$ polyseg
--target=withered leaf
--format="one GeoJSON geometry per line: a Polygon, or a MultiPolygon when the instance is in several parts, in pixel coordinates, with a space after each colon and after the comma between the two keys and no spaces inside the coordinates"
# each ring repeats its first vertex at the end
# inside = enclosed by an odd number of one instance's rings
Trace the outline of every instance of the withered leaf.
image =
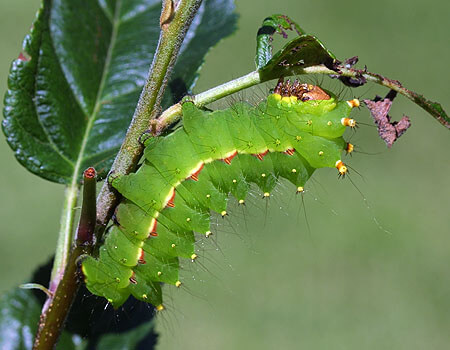
{"type": "Polygon", "coordinates": [[[364,101],[370,112],[377,126],[379,135],[386,143],[389,149],[393,144],[411,125],[409,117],[404,115],[399,122],[395,121],[391,122],[391,118],[388,114],[393,101],[397,94],[398,93],[391,89],[384,99],[377,95],[373,100],[366,99],[364,101]]]}

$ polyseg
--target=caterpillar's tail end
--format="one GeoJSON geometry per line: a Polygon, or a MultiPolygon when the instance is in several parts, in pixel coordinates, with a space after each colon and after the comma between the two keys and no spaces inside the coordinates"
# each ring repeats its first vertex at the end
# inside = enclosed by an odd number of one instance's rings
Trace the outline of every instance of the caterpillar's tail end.
{"type": "Polygon", "coordinates": [[[346,165],[340,160],[339,159],[336,163],[336,168],[338,169],[339,175],[343,177],[348,171],[348,169],[346,165]]]}

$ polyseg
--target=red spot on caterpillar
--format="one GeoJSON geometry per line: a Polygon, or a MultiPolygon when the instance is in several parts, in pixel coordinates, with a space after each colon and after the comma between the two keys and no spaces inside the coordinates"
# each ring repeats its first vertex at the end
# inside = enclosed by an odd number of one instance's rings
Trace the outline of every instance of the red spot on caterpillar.
{"type": "Polygon", "coordinates": [[[257,154],[252,154],[255,156],[260,160],[262,161],[264,157],[269,151],[268,148],[267,150],[261,153],[257,154]]]}
{"type": "Polygon", "coordinates": [[[288,149],[283,153],[290,155],[288,156],[292,156],[294,154],[295,150],[294,148],[290,148],[292,149],[288,149]]]}
{"type": "Polygon", "coordinates": [[[141,264],[146,264],[146,262],[144,256],[144,250],[142,250],[141,253],[140,258],[139,256],[138,263],[141,264]]]}
{"type": "Polygon", "coordinates": [[[134,284],[137,284],[137,280],[135,278],[135,272],[133,271],[132,275],[129,279],[130,282],[134,284]]]}
{"type": "Polygon", "coordinates": [[[26,62],[30,60],[28,58],[24,56],[22,52],[21,51],[18,57],[18,60],[26,62]]]}
{"type": "Polygon", "coordinates": [[[157,235],[158,237],[157,231],[156,233],[157,227],[157,221],[155,218],[154,220],[150,230],[150,236],[156,237],[157,235]]]}
{"type": "Polygon", "coordinates": [[[198,177],[200,173],[204,166],[203,162],[199,169],[192,174],[191,174],[190,178],[195,181],[198,181],[198,177]]]}
{"type": "Polygon", "coordinates": [[[234,153],[228,157],[223,159],[224,162],[229,165],[231,164],[231,160],[239,153],[236,151],[234,151],[234,153]]]}
{"type": "Polygon", "coordinates": [[[167,207],[171,207],[171,208],[175,207],[174,201],[175,195],[175,190],[174,188],[173,193],[171,197],[167,203],[167,207]]]}

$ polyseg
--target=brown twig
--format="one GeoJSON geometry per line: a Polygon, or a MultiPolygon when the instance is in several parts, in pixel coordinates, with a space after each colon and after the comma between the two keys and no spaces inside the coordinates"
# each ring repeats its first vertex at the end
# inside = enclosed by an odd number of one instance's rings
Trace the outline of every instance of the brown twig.
{"type": "Polygon", "coordinates": [[[47,299],[43,307],[40,319],[38,330],[33,347],[34,350],[49,349],[53,349],[58,339],[79,286],[78,280],[78,260],[81,255],[91,253],[93,242],[95,225],[96,209],[95,203],[96,197],[96,173],[94,168],[88,168],[84,173],[84,177],[83,198],[81,214],[75,244],[69,256],[68,262],[62,278],[56,288],[47,299]]]}

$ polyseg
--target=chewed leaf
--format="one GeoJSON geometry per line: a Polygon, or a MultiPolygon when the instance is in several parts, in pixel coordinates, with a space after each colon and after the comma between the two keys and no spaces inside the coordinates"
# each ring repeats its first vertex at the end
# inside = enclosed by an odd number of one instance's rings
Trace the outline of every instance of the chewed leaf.
{"type": "Polygon", "coordinates": [[[258,29],[257,36],[257,49],[255,61],[257,69],[263,68],[272,57],[272,46],[273,36],[275,33],[282,35],[286,40],[287,36],[286,30],[295,30],[299,36],[305,33],[304,32],[297,23],[293,21],[287,16],[278,14],[279,15],[273,15],[264,19],[262,26],[258,29]]]}
{"type": "MultiPolygon", "coordinates": [[[[61,183],[70,183],[72,179],[81,180],[83,170],[91,166],[96,168],[100,177],[106,174],[120,146],[134,111],[140,93],[144,84],[158,43],[161,2],[156,0],[119,1],[44,0],[32,30],[25,40],[24,53],[12,64],[5,101],[3,131],[19,162],[32,172],[48,180],[61,183]],[[83,16],[79,12],[80,7],[84,9],[83,16]]],[[[208,0],[203,4],[193,22],[180,51],[180,56],[174,69],[173,79],[167,91],[176,97],[191,89],[197,78],[197,72],[208,49],[234,30],[236,18],[232,1],[208,0]]],[[[165,96],[165,106],[173,102],[172,96],[165,96]]]]}
{"type": "Polygon", "coordinates": [[[429,100],[423,96],[419,94],[409,90],[409,92],[413,101],[420,106],[429,113],[443,125],[450,129],[450,118],[445,111],[440,103],[429,100]]]}
{"type": "Polygon", "coordinates": [[[319,39],[311,35],[301,35],[288,43],[280,50],[263,67],[259,68],[259,71],[264,80],[273,79],[282,76],[292,75],[307,67],[322,64],[332,69],[335,56],[327,49],[325,47],[319,39]]]}

